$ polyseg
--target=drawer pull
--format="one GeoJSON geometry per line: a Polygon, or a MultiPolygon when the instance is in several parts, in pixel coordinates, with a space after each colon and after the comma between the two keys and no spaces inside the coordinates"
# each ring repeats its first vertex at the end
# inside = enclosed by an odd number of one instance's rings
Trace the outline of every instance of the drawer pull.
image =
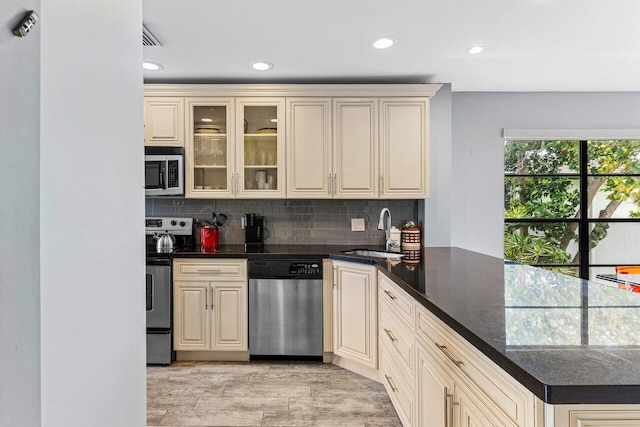
{"type": "Polygon", "coordinates": [[[209,310],[208,309],[208,288],[205,288],[205,311],[209,310]]]}
{"type": "Polygon", "coordinates": [[[385,328],[383,328],[386,333],[392,341],[392,342],[396,342],[397,340],[397,338],[393,335],[391,331],[385,328]]]}
{"type": "Polygon", "coordinates": [[[397,297],[387,290],[384,290],[384,291],[391,299],[395,301],[397,298],[397,297]]]}
{"type": "Polygon", "coordinates": [[[385,374],[386,375],[384,375],[390,387],[394,393],[398,391],[398,390],[395,386],[395,385],[390,377],[385,374]]]}
{"type": "Polygon", "coordinates": [[[197,272],[201,272],[218,273],[223,271],[219,269],[218,269],[197,269],[197,272]]]}
{"type": "Polygon", "coordinates": [[[448,351],[446,346],[435,343],[435,344],[455,365],[459,367],[465,364],[461,361],[456,360],[448,351]]]}

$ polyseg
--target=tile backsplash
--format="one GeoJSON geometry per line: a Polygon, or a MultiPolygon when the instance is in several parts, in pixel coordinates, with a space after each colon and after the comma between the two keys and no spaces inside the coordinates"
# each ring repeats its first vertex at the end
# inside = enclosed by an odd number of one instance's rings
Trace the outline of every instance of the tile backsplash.
{"type": "Polygon", "coordinates": [[[174,198],[146,198],[146,216],[165,216],[188,217],[210,220],[212,212],[227,214],[228,220],[220,229],[221,244],[244,244],[244,232],[241,228],[241,216],[246,213],[254,213],[265,218],[266,237],[265,244],[293,244],[368,245],[384,245],[384,232],[377,229],[380,211],[384,206],[390,209],[392,217],[392,224],[399,228],[407,221],[418,221],[418,200],[280,200],[265,199],[257,200],[209,200],[174,198]],[[351,231],[351,218],[365,218],[365,232],[351,231]]]}

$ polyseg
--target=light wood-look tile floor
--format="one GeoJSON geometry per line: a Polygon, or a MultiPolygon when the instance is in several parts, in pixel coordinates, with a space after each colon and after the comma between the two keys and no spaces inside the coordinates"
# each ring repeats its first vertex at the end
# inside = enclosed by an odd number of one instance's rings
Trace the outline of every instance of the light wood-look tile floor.
{"type": "Polygon", "coordinates": [[[167,367],[147,367],[147,426],[362,426],[402,426],[382,384],[376,382],[334,365],[318,363],[297,363],[255,362],[245,363],[179,362],[167,367]]]}

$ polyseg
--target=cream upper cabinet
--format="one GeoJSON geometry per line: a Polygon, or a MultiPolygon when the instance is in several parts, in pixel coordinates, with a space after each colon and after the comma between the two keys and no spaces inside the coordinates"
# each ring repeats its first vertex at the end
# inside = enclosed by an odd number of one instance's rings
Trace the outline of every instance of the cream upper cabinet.
{"type": "Polygon", "coordinates": [[[188,131],[185,147],[186,164],[185,173],[185,196],[189,198],[228,198],[234,196],[235,173],[235,107],[233,98],[214,98],[196,97],[186,99],[188,131]]]}
{"type": "Polygon", "coordinates": [[[350,98],[335,98],[333,102],[333,115],[334,119],[333,136],[333,195],[337,198],[357,199],[362,198],[378,198],[378,184],[378,139],[377,112],[378,103],[377,99],[367,98],[356,99],[350,98]]]}
{"type": "Polygon", "coordinates": [[[145,145],[186,146],[186,198],[328,198],[361,199],[394,198],[402,199],[423,198],[429,196],[429,100],[439,89],[439,85],[155,85],[145,85],[145,145]]]}
{"type": "Polygon", "coordinates": [[[429,98],[385,98],[380,100],[380,133],[381,155],[381,198],[423,198],[429,196],[428,170],[429,162],[428,152],[429,148],[429,98]]]}
{"type": "Polygon", "coordinates": [[[236,98],[237,123],[236,128],[239,136],[236,148],[236,173],[235,180],[236,196],[243,198],[284,198],[286,194],[285,189],[285,171],[284,134],[285,124],[284,112],[285,102],[284,98],[244,98],[236,98]]]}
{"type": "Polygon", "coordinates": [[[287,98],[286,103],[287,129],[286,135],[287,145],[287,198],[327,198],[332,196],[333,178],[331,160],[332,145],[331,140],[331,100],[327,98],[287,98]]]}
{"type": "Polygon", "coordinates": [[[343,198],[354,199],[378,197],[377,99],[366,98],[287,98],[287,178],[287,198],[343,198]]]}
{"type": "Polygon", "coordinates": [[[370,368],[377,369],[378,365],[377,314],[377,293],[376,270],[374,266],[347,262],[333,261],[334,273],[333,335],[334,341],[333,350],[335,354],[370,368]]]}
{"type": "Polygon", "coordinates": [[[150,146],[184,146],[184,99],[180,97],[153,97],[144,99],[145,145],[150,146]]]}
{"type": "Polygon", "coordinates": [[[174,276],[174,350],[227,351],[248,351],[248,306],[247,259],[234,259],[176,259],[173,266],[174,276]]]}

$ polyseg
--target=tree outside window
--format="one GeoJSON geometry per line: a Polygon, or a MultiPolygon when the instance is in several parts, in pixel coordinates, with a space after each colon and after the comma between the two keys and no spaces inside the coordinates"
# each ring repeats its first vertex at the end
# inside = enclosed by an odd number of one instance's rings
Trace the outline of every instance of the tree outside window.
{"type": "Polygon", "coordinates": [[[505,141],[504,161],[505,214],[504,237],[505,258],[516,262],[540,266],[563,273],[585,278],[598,274],[615,272],[616,265],[640,264],[640,140],[541,140],[522,141],[505,141]]]}

